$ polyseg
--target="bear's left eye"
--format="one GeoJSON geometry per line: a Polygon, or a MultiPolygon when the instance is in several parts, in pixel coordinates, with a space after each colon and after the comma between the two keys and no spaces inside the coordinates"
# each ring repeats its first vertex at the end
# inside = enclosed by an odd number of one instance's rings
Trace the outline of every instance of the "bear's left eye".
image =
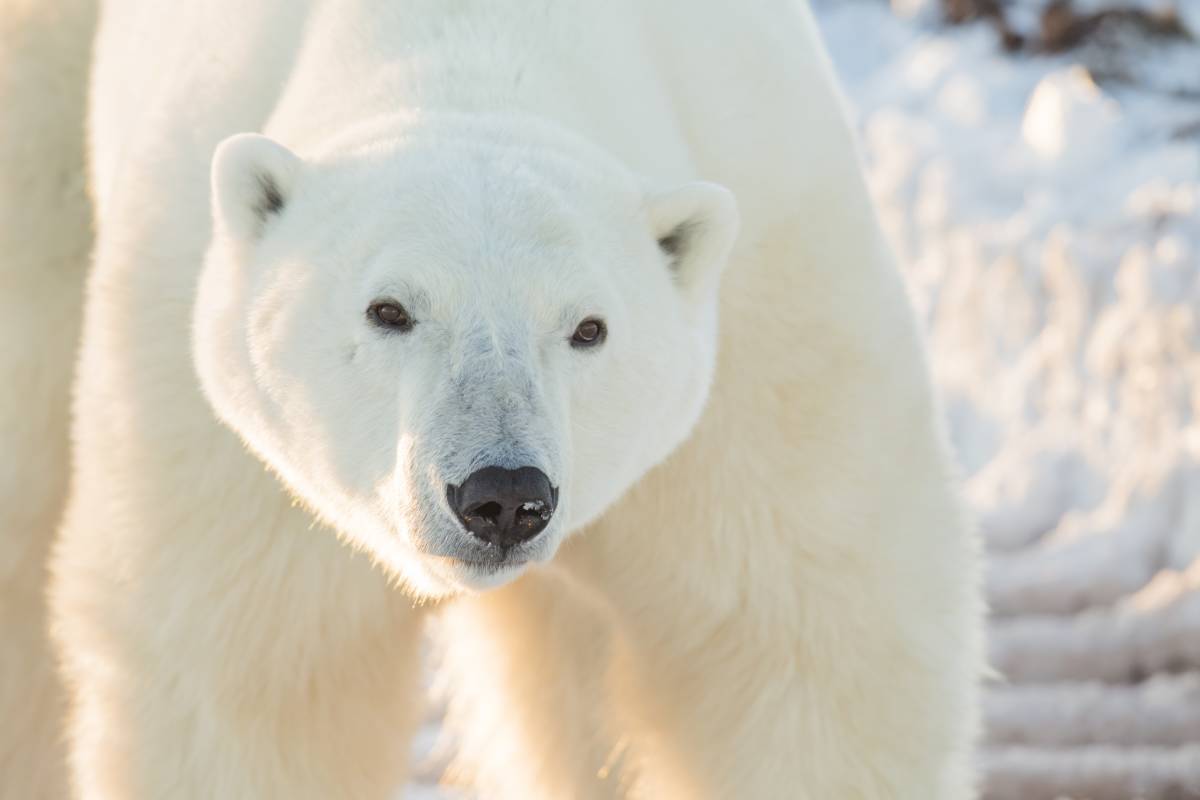
{"type": "Polygon", "coordinates": [[[414,322],[405,308],[401,305],[393,301],[377,301],[368,308],[367,315],[369,320],[380,327],[397,332],[406,332],[412,329],[414,322]]]}

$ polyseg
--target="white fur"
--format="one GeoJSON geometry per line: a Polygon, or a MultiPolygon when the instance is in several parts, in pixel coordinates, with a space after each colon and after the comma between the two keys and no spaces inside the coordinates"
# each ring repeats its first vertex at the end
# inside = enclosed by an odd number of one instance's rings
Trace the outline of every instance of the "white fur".
{"type": "Polygon", "coordinates": [[[0,207],[0,797],[27,800],[58,800],[66,791],[64,759],[60,739],[63,702],[46,633],[45,563],[67,490],[68,398],[90,236],[84,174],[84,101],[87,61],[95,14],[91,0],[0,0],[0,207]]]}
{"type": "Polygon", "coordinates": [[[93,89],[92,148],[98,227],[77,391],[74,486],[54,564],[55,628],[72,694],[73,776],[82,797],[383,797],[402,776],[405,737],[415,720],[416,599],[496,586],[447,604],[441,629],[454,718],[464,729],[461,769],[487,797],[637,797],[968,798],[979,654],[975,550],[957,503],[916,327],[867,201],[851,138],[810,16],[782,0],[528,3],[341,0],[176,4],[112,0],[104,6],[93,89]],[[549,529],[495,569],[479,569],[472,541],[443,506],[445,485],[488,463],[541,467],[563,493],[549,529]],[[380,296],[404,303],[418,322],[410,333],[382,335],[364,312],[380,296]],[[716,289],[736,223],[728,192],[697,180],[716,180],[737,195],[744,225],[721,288],[719,365],[703,417],[716,340],[716,289]],[[567,343],[576,322],[602,315],[610,333],[601,349],[580,353],[567,343]],[[297,500],[370,558],[353,556],[294,505],[297,500]],[[689,238],[674,264],[655,241],[675,229],[689,238]],[[264,203],[264,176],[283,204],[264,203]]]}

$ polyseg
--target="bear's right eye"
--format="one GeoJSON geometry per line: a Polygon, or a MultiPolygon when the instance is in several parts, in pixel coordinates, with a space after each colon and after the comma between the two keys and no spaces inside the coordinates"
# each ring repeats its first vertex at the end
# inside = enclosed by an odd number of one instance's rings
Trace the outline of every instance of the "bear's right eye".
{"type": "Polygon", "coordinates": [[[369,320],[380,327],[396,332],[406,332],[412,329],[414,323],[411,317],[404,307],[393,301],[379,301],[374,303],[368,308],[367,315],[369,320]]]}

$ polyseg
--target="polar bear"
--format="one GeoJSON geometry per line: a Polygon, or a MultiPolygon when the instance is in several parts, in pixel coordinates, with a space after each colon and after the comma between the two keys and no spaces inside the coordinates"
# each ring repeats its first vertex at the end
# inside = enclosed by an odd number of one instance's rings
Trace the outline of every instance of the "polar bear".
{"type": "Polygon", "coordinates": [[[97,240],[88,287],[76,391],[72,490],[52,564],[54,632],[71,698],[69,729],[74,790],[82,797],[387,797],[404,780],[406,743],[419,717],[419,632],[430,614],[461,748],[454,772],[486,798],[968,798],[980,657],[976,548],[962,514],[915,322],[869,205],[850,133],[809,11],[784,0],[694,1],[274,0],[248,5],[222,0],[182,7],[143,0],[107,0],[97,38],[89,132],[97,240]]]}

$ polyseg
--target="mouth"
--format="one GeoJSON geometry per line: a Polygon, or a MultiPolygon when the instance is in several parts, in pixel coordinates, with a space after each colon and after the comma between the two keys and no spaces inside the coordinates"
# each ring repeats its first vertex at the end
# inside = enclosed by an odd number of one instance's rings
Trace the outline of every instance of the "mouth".
{"type": "Polygon", "coordinates": [[[435,570],[449,584],[465,590],[478,591],[497,588],[517,578],[532,564],[540,560],[527,554],[512,552],[507,552],[481,557],[475,554],[466,554],[433,556],[432,560],[436,562],[435,570]]]}
{"type": "Polygon", "coordinates": [[[484,542],[472,541],[468,546],[456,548],[453,552],[437,554],[444,562],[479,571],[494,571],[523,566],[531,562],[544,560],[544,556],[541,552],[543,548],[533,543],[505,546],[484,542]]]}
{"type": "Polygon", "coordinates": [[[459,570],[483,576],[492,576],[523,568],[531,562],[527,559],[518,559],[491,561],[473,561],[453,558],[446,560],[459,570]]]}

